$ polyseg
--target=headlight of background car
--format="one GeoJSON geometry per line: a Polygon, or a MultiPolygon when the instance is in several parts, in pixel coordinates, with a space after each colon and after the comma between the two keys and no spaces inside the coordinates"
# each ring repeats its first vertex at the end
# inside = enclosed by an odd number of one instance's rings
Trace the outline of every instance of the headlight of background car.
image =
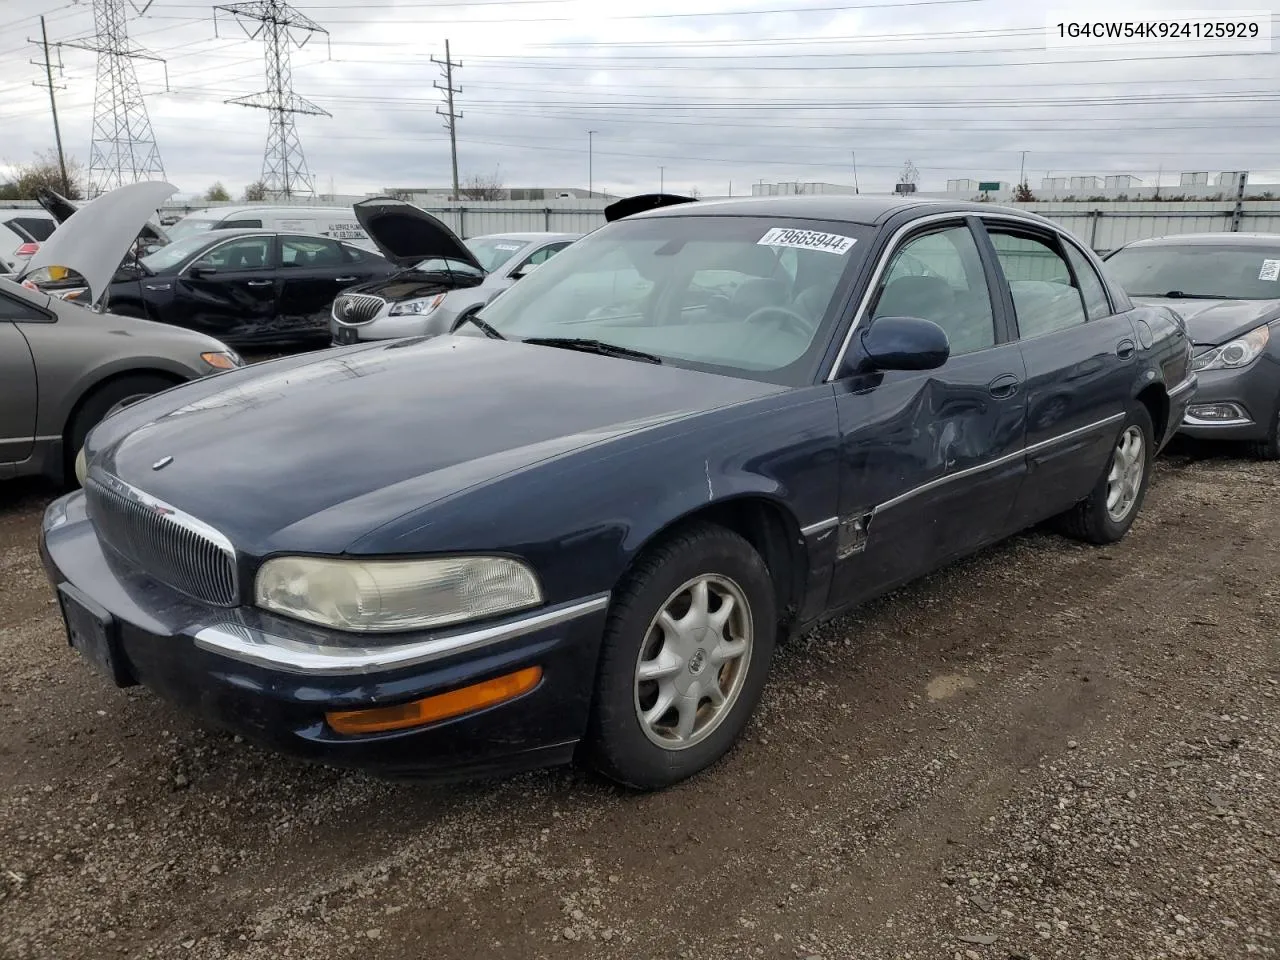
{"type": "Polygon", "coordinates": [[[367,560],[363,561],[310,557],[280,557],[266,561],[257,573],[255,594],[257,606],[305,621],[342,630],[368,632],[397,631],[440,627],[541,605],[542,594],[534,573],[522,563],[510,558],[477,556],[403,561],[367,560]]]}
{"type": "Polygon", "coordinates": [[[1205,352],[1193,359],[1192,370],[1198,372],[1219,369],[1232,369],[1245,366],[1255,360],[1266,347],[1269,341],[1269,328],[1264,325],[1253,330],[1243,336],[1205,352]]]}
{"type": "Polygon", "coordinates": [[[417,315],[425,315],[434,311],[444,300],[446,294],[439,294],[432,297],[416,299],[393,304],[389,311],[389,315],[394,316],[417,315]]]}
{"type": "Polygon", "coordinates": [[[82,446],[75,459],[74,466],[74,472],[78,483],[82,486],[84,485],[87,473],[87,462],[85,450],[82,446]]]}

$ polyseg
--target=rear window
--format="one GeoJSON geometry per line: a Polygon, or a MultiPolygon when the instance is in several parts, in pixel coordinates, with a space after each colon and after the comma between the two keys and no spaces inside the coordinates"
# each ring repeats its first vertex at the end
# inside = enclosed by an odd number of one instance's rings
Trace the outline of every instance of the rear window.
{"type": "Polygon", "coordinates": [[[14,217],[5,222],[12,229],[16,227],[19,235],[25,235],[37,242],[43,242],[49,239],[56,227],[56,223],[52,219],[37,217],[14,217]]]}
{"type": "Polygon", "coordinates": [[[222,221],[217,225],[217,229],[225,230],[228,229],[254,229],[263,227],[262,219],[236,219],[222,221]]]}

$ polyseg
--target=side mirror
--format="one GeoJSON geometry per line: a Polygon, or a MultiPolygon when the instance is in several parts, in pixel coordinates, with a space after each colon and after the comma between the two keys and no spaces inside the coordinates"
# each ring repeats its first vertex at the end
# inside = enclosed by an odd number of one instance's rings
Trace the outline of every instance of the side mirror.
{"type": "Polygon", "coordinates": [[[193,278],[197,279],[217,273],[217,269],[210,261],[198,261],[189,268],[189,275],[193,278]]]}
{"type": "Polygon", "coordinates": [[[878,370],[892,370],[913,371],[937,369],[943,365],[949,357],[950,349],[947,334],[938,324],[921,317],[878,317],[862,333],[860,338],[866,366],[878,370]]]}

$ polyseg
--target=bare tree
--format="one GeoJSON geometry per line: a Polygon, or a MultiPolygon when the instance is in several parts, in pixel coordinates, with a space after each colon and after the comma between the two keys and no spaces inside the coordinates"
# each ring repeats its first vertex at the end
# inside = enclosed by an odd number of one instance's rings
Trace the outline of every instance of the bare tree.
{"type": "Polygon", "coordinates": [[[83,180],[83,165],[71,156],[66,158],[68,184],[64,185],[56,151],[50,150],[36,153],[34,161],[21,164],[10,164],[14,175],[9,183],[0,185],[0,199],[35,199],[40,188],[48,188],[72,200],[80,200],[84,197],[83,180]]]}
{"type": "Polygon", "coordinates": [[[492,175],[475,174],[469,177],[459,189],[462,199],[486,201],[505,199],[507,191],[504,185],[499,171],[495,170],[492,175]]]}
{"type": "Polygon", "coordinates": [[[242,198],[244,202],[261,202],[266,200],[267,189],[264,181],[260,179],[246,186],[242,198]]]}
{"type": "Polygon", "coordinates": [[[228,201],[232,198],[223,184],[219,181],[209,187],[204,196],[205,200],[211,202],[221,202],[228,201]]]}

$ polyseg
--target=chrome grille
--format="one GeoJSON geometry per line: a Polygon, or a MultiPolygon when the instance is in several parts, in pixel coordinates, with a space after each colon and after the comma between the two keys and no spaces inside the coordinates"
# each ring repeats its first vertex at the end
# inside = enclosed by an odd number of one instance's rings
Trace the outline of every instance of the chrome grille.
{"type": "Polygon", "coordinates": [[[109,475],[102,480],[90,476],[84,486],[89,514],[100,540],[150,576],[198,600],[221,606],[234,606],[238,601],[234,547],[221,534],[199,521],[109,475]]]}
{"type": "Polygon", "coordinates": [[[363,294],[342,294],[335,299],[332,310],[334,318],[339,322],[350,325],[356,325],[371,322],[388,302],[379,296],[363,294]]]}

